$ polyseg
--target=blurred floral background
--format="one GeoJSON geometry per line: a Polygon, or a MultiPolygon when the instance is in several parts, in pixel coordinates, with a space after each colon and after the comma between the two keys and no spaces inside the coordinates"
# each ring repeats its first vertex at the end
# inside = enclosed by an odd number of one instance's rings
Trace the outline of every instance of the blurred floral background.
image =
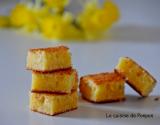
{"type": "Polygon", "coordinates": [[[130,40],[145,40],[149,41],[158,40],[159,38],[160,17],[158,14],[159,10],[160,1],[156,0],[152,2],[149,0],[140,0],[131,1],[125,0],[121,1],[117,0],[11,0],[0,0],[0,29],[9,29],[17,31],[24,32],[31,35],[38,34],[40,38],[49,40],[50,41],[60,40],[67,41],[78,41],[76,40],[84,41],[91,40],[99,41],[107,36],[107,40],[110,36],[115,40],[121,40],[125,39],[130,40]],[[107,31],[112,31],[111,35],[107,31]],[[150,35],[152,37],[147,37],[150,35]]]}
{"type": "Polygon", "coordinates": [[[120,12],[117,5],[112,1],[110,0],[100,0],[102,1],[96,0],[20,0],[22,1],[16,3],[13,7],[11,7],[7,15],[1,15],[0,18],[0,27],[3,28],[11,28],[23,30],[31,33],[36,32],[37,32],[46,38],[52,39],[73,40],[78,40],[78,39],[82,40],[87,40],[100,38],[111,26],[119,20],[120,16],[120,12]]]}

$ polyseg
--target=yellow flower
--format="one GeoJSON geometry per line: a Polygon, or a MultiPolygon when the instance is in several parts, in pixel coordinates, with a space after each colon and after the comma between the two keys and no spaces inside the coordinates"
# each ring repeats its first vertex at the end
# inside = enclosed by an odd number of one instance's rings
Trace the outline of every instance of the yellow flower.
{"type": "Polygon", "coordinates": [[[49,8],[53,8],[54,9],[58,12],[59,12],[63,11],[64,7],[68,5],[69,4],[69,0],[44,0],[45,5],[49,7],[49,8]]]}
{"type": "Polygon", "coordinates": [[[29,31],[30,31],[34,30],[37,26],[35,17],[33,12],[25,5],[21,4],[17,4],[15,7],[15,8],[12,9],[10,16],[11,25],[15,27],[23,27],[27,29],[29,31]]]}
{"type": "Polygon", "coordinates": [[[77,39],[75,40],[82,39],[84,38],[83,34],[84,36],[83,32],[78,29],[74,26],[72,25],[74,24],[68,24],[68,26],[66,30],[65,29],[66,32],[63,38],[61,39],[66,40],[68,39],[71,40],[77,39]]]}
{"type": "Polygon", "coordinates": [[[119,11],[116,5],[110,1],[107,1],[103,4],[105,5],[101,8],[96,4],[93,2],[86,4],[86,5],[83,11],[78,17],[78,22],[80,26],[81,26],[84,31],[87,38],[95,38],[95,36],[99,36],[99,34],[103,32],[109,28],[113,23],[119,19],[119,11]]]}
{"type": "Polygon", "coordinates": [[[51,15],[51,14],[48,8],[47,7],[43,7],[40,9],[35,9],[33,10],[34,14],[35,17],[36,15],[36,18],[41,18],[51,15]]]}
{"type": "Polygon", "coordinates": [[[119,20],[120,16],[120,13],[117,5],[114,3],[110,1],[105,1],[104,6],[103,8],[105,12],[107,17],[109,18],[107,19],[111,21],[109,22],[114,22],[119,20]]]}
{"type": "Polygon", "coordinates": [[[10,25],[10,21],[8,16],[0,16],[0,27],[8,27],[10,25]]]}
{"type": "Polygon", "coordinates": [[[94,39],[98,37],[105,31],[114,23],[119,19],[119,11],[118,7],[114,3],[109,0],[105,0],[103,6],[99,6],[98,1],[99,0],[96,0],[90,1],[85,4],[84,8],[80,14],[74,19],[72,14],[68,12],[64,11],[64,7],[65,7],[69,4],[69,0],[36,0],[36,4],[29,8],[28,3],[27,5],[23,4],[18,4],[11,10],[10,17],[0,16],[0,27],[5,27],[10,26],[18,28],[23,28],[29,31],[37,30],[41,33],[48,38],[61,39],[67,40],[68,39],[83,39],[84,37],[88,39],[94,39]],[[40,5],[43,3],[43,6],[40,5]]]}
{"type": "Polygon", "coordinates": [[[63,16],[65,17],[63,17],[59,15],[53,15],[55,16],[50,16],[43,19],[40,25],[41,26],[41,30],[42,34],[48,38],[61,39],[69,39],[74,38],[72,39],[80,37],[80,33],[71,23],[71,22],[70,18],[63,16]]]}
{"type": "Polygon", "coordinates": [[[93,15],[97,9],[97,6],[95,4],[89,3],[85,6],[85,7],[83,11],[82,11],[78,17],[78,19],[77,19],[79,24],[83,29],[84,30],[90,30],[88,29],[93,30],[90,28],[94,27],[90,25],[92,25],[91,22],[92,24],[91,20],[93,19],[91,19],[93,15]]]}
{"type": "Polygon", "coordinates": [[[61,32],[62,29],[60,24],[62,23],[61,20],[60,16],[48,16],[50,17],[45,17],[41,22],[40,24],[42,33],[47,37],[50,38],[54,37],[52,38],[57,38],[61,37],[60,31],[61,33],[62,31],[61,32]]]}

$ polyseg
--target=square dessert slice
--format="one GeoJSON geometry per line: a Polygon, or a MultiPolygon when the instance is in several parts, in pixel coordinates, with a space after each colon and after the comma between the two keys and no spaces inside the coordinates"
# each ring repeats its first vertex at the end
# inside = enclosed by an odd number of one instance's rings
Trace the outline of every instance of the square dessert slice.
{"type": "Polygon", "coordinates": [[[117,66],[116,67],[116,71],[125,77],[128,84],[142,96],[144,97],[149,95],[150,91],[151,92],[155,85],[156,81],[151,74],[150,74],[143,68],[130,58],[128,57],[121,57],[119,60],[119,62],[117,66]]]}
{"type": "Polygon", "coordinates": [[[77,73],[75,69],[64,69],[66,70],[61,70],[52,72],[44,73],[42,72],[32,71],[32,81],[31,90],[34,92],[43,92],[48,93],[46,92],[52,93],[50,92],[55,93],[71,93],[72,90],[77,90],[78,84],[78,77],[77,73]]]}
{"type": "Polygon", "coordinates": [[[81,77],[80,82],[80,91],[83,97],[88,100],[92,102],[107,102],[120,101],[125,99],[124,94],[124,82],[125,82],[122,76],[117,73],[113,73],[115,72],[111,73],[102,73],[90,75],[88,75],[81,77]]]}
{"type": "Polygon", "coordinates": [[[46,93],[48,94],[42,93],[37,93],[31,92],[30,95],[30,108],[33,112],[34,111],[45,114],[50,115],[54,115],[69,111],[77,108],[78,106],[78,96],[77,91],[73,91],[72,93],[68,94],[52,94],[46,93]]]}
{"type": "Polygon", "coordinates": [[[68,48],[64,46],[60,46],[56,47],[48,48],[43,48],[31,49],[29,50],[27,58],[27,69],[38,71],[45,72],[57,70],[61,69],[70,68],[72,67],[71,60],[71,53],[70,53],[68,48]]]}

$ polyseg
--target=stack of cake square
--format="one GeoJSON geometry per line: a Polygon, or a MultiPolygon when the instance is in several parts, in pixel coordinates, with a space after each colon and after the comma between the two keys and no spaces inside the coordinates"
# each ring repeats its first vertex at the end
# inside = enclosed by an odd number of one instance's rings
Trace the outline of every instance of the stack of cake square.
{"type": "Polygon", "coordinates": [[[30,49],[28,53],[27,60],[27,69],[32,70],[32,82],[30,96],[30,108],[31,110],[50,115],[54,115],[68,111],[72,110],[77,108],[78,98],[77,90],[78,84],[78,76],[76,70],[72,68],[71,57],[71,53],[70,53],[68,48],[64,46],[57,46],[59,47],[46,48],[30,49]]]}

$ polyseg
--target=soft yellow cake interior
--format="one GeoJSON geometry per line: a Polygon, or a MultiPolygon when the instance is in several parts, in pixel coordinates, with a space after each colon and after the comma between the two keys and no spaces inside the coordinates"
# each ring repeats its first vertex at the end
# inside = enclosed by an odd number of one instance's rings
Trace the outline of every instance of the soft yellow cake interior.
{"type": "Polygon", "coordinates": [[[48,48],[32,49],[28,52],[27,61],[27,68],[32,70],[41,71],[51,71],[55,70],[60,69],[70,68],[72,64],[71,63],[71,55],[68,48],[63,46],[59,46],[59,47],[48,48]]]}
{"type": "Polygon", "coordinates": [[[44,113],[42,114],[54,115],[68,111],[72,110],[77,108],[78,98],[78,96],[77,91],[75,91],[69,94],[64,94],[60,95],[56,94],[49,94],[39,93],[35,93],[31,92],[30,95],[30,109],[37,112],[44,113]]]}
{"type": "Polygon", "coordinates": [[[121,57],[119,60],[119,62],[117,66],[116,65],[116,70],[121,74],[126,77],[127,81],[140,95],[144,96],[148,96],[148,95],[152,90],[155,85],[156,81],[149,73],[135,62],[131,59],[127,57],[121,57]]]}
{"type": "Polygon", "coordinates": [[[83,97],[90,101],[97,102],[107,102],[116,101],[120,101],[125,99],[124,94],[124,80],[119,74],[115,73],[99,73],[101,74],[90,75],[86,75],[88,76],[81,77],[80,82],[80,91],[83,97]]]}
{"type": "Polygon", "coordinates": [[[41,92],[50,92],[65,93],[69,93],[73,90],[77,90],[78,82],[78,78],[76,70],[72,69],[67,69],[65,70],[58,71],[47,73],[45,73],[32,71],[32,83],[31,90],[36,92],[40,91],[41,92]]]}

